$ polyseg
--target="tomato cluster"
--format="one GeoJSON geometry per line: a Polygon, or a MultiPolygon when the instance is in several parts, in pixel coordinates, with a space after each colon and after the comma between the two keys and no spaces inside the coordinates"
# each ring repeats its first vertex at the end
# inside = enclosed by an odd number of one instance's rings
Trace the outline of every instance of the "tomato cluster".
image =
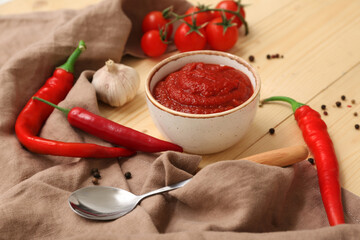
{"type": "Polygon", "coordinates": [[[153,11],[148,13],[144,18],[142,24],[143,35],[141,41],[141,45],[142,49],[147,56],[156,57],[165,53],[168,44],[173,32],[173,24],[175,21],[182,20],[182,22],[176,30],[174,34],[173,40],[178,50],[182,52],[188,51],[201,50],[208,48],[222,51],[226,51],[234,46],[238,39],[239,33],[238,29],[244,24],[245,12],[243,7],[239,1],[229,0],[225,0],[218,3],[213,10],[205,6],[194,6],[189,8],[184,15],[178,15],[170,10],[170,8],[163,11],[153,11]]]}

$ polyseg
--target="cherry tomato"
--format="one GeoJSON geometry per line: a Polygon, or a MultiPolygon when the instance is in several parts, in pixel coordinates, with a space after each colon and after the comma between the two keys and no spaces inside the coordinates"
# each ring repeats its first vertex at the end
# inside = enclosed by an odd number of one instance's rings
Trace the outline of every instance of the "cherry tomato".
{"type": "Polygon", "coordinates": [[[179,51],[183,52],[196,50],[200,50],[204,49],[206,45],[206,41],[205,32],[204,28],[200,28],[198,29],[199,33],[193,30],[190,29],[192,28],[185,23],[182,23],[177,29],[174,36],[174,41],[176,46],[179,51]]]}
{"type": "MultiPolygon", "coordinates": [[[[227,0],[219,2],[216,6],[216,9],[223,9],[232,11],[236,12],[237,11],[239,6],[238,3],[232,0],[227,0]]],[[[242,26],[243,23],[242,23],[241,19],[233,14],[225,12],[225,15],[227,19],[229,19],[234,16],[235,16],[233,22],[236,23],[238,28],[242,26]]],[[[221,17],[222,13],[221,11],[214,11],[214,17],[221,17]]],[[[240,9],[240,13],[245,19],[245,12],[243,7],[241,7],[240,9]]]]}
{"type": "MultiPolygon", "coordinates": [[[[205,11],[207,12],[203,12],[195,14],[193,16],[194,17],[196,21],[196,25],[198,25],[198,26],[202,24],[210,21],[213,17],[212,13],[209,11],[205,11]]],[[[191,7],[185,12],[185,15],[191,14],[192,13],[197,12],[201,10],[199,7],[195,6],[191,7]]],[[[184,20],[189,23],[192,24],[192,16],[188,16],[189,17],[185,17],[184,20]]]]}
{"type": "Polygon", "coordinates": [[[142,36],[141,41],[141,47],[144,53],[149,56],[152,57],[156,57],[160,56],[165,53],[165,52],[167,48],[167,44],[162,41],[159,30],[152,30],[148,31],[142,36]]]}
{"type": "Polygon", "coordinates": [[[214,19],[206,26],[206,37],[208,42],[211,47],[212,48],[216,50],[224,51],[228,50],[234,46],[237,41],[238,37],[238,29],[236,25],[228,26],[224,34],[224,27],[223,25],[219,25],[219,23],[223,23],[223,18],[219,17],[214,19]]]}
{"type": "MultiPolygon", "coordinates": [[[[164,28],[167,23],[171,21],[170,20],[165,18],[162,13],[161,11],[151,11],[145,16],[142,22],[142,30],[144,34],[150,30],[157,30],[162,29],[163,31],[165,30],[164,28]]],[[[167,38],[168,40],[171,36],[173,29],[173,25],[171,24],[168,25],[167,34],[167,38]]]]}

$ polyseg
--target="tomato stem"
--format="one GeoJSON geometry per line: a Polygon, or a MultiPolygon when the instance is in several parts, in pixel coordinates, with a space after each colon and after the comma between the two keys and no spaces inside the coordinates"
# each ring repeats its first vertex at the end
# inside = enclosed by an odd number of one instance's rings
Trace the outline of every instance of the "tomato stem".
{"type": "Polygon", "coordinates": [[[170,43],[166,38],[168,32],[167,31],[167,25],[165,25],[165,29],[160,29],[159,32],[161,41],[165,44],[169,44],[170,43]]]}
{"type": "Polygon", "coordinates": [[[205,27],[208,24],[206,23],[205,23],[199,26],[196,24],[196,20],[193,16],[192,19],[192,24],[189,23],[185,21],[183,22],[191,29],[185,34],[187,35],[193,32],[195,32],[202,37],[204,37],[204,35],[199,31],[200,29],[205,27]]]}
{"type": "Polygon", "coordinates": [[[248,35],[249,32],[248,25],[244,18],[240,13],[240,8],[244,5],[239,5],[239,7],[238,11],[233,11],[225,9],[215,9],[209,8],[201,10],[188,14],[180,15],[173,12],[170,12],[174,17],[175,18],[166,24],[167,25],[173,24],[173,23],[186,17],[188,17],[199,13],[211,11],[219,11],[233,14],[238,17],[242,22],[244,24],[245,30],[245,35],[248,35]]]}
{"type": "Polygon", "coordinates": [[[233,26],[237,24],[233,23],[232,24],[232,20],[233,20],[235,16],[233,16],[229,19],[227,19],[224,11],[222,11],[222,22],[218,23],[215,24],[218,25],[223,26],[223,34],[224,36],[228,28],[233,26]]]}
{"type": "Polygon", "coordinates": [[[170,16],[173,11],[173,6],[171,6],[167,8],[162,11],[162,14],[165,19],[171,18],[170,17],[170,16]]]}

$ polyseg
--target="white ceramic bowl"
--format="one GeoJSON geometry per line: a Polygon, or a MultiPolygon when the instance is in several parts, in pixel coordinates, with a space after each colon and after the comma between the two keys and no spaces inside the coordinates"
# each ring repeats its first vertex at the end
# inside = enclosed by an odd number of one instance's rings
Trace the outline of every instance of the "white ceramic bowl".
{"type": "Polygon", "coordinates": [[[147,78],[145,88],[149,111],[155,124],[161,133],[172,142],[182,146],[185,152],[197,154],[208,154],[222,151],[237,143],[244,135],[248,131],[257,109],[259,101],[260,85],[260,79],[257,73],[250,64],[240,57],[224,52],[206,50],[198,51],[186,52],[174,55],[160,62],[152,69],[147,78]],[[254,92],[252,96],[244,103],[232,109],[222,112],[210,114],[194,114],[178,112],[168,108],[162,105],[153,97],[152,92],[157,82],[164,79],[169,74],[178,70],[185,65],[192,62],[200,62],[230,66],[243,72],[248,76],[253,86],[254,92]]]}

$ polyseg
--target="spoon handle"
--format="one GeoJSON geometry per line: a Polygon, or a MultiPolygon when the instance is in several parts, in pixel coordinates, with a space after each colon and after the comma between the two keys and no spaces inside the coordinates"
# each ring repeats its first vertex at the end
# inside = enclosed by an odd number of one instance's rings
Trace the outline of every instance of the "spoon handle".
{"type": "Polygon", "coordinates": [[[142,195],[139,197],[143,198],[154,195],[160,193],[169,191],[182,187],[186,184],[191,180],[191,178],[184,181],[179,182],[168,186],[166,186],[162,188],[149,192],[142,195]]]}

